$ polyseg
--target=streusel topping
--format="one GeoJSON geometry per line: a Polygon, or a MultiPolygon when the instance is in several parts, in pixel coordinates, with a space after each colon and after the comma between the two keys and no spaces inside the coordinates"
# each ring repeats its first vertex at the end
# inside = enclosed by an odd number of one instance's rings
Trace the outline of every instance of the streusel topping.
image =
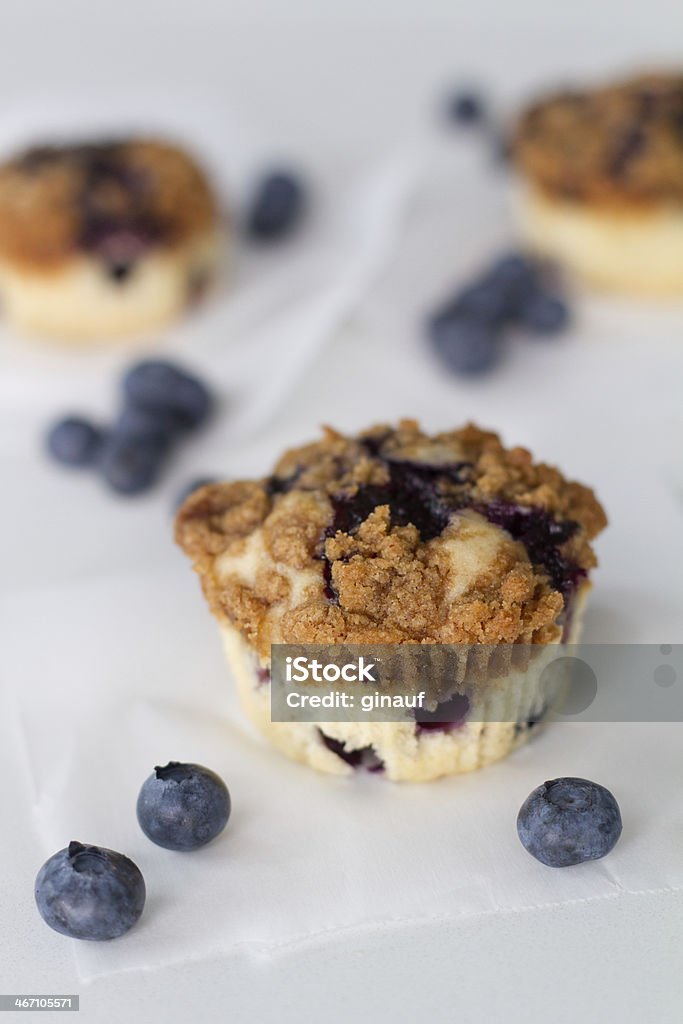
{"type": "Polygon", "coordinates": [[[683,73],[643,75],[595,90],[562,92],[535,103],[522,114],[516,127],[512,148],[513,160],[536,185],[555,197],[586,202],[647,205],[664,201],[683,202],[683,73]]]}
{"type": "Polygon", "coordinates": [[[590,542],[606,525],[605,512],[589,488],[566,480],[555,467],[534,463],[525,448],[505,449],[496,434],[469,427],[429,437],[413,420],[404,420],[395,428],[380,425],[351,438],[326,427],[322,440],[287,452],[266,480],[208,485],[191,495],[178,514],[175,539],[192,559],[214,614],[236,626],[265,659],[272,643],[454,643],[547,642],[558,638],[569,598],[596,562],[590,542]]]}
{"type": "Polygon", "coordinates": [[[78,252],[96,253],[102,248],[111,247],[112,237],[118,236],[120,245],[124,232],[129,246],[176,245],[213,224],[216,216],[215,200],[203,171],[180,149],[163,141],[134,139],[67,146],[42,146],[31,149],[0,166],[0,256],[36,269],[55,268],[78,252]]]}

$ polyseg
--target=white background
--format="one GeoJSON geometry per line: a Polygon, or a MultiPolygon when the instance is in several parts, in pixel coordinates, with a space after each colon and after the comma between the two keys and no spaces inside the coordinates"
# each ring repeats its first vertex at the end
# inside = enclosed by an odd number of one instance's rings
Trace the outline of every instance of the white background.
{"type": "MultiPolygon", "coordinates": [[[[193,108],[220,133],[220,111],[226,107],[226,136],[215,149],[230,151],[230,133],[245,125],[226,175],[238,182],[251,159],[295,155],[321,185],[320,207],[329,210],[340,182],[396,153],[420,154],[427,166],[393,256],[273,415],[250,440],[232,438],[229,418],[175,469],[175,484],[193,471],[262,472],[284,444],[309,438],[322,420],[350,428],[413,411],[438,428],[472,417],[597,485],[613,522],[599,549],[601,560],[588,640],[681,641],[680,408],[682,311],[657,311],[579,295],[573,336],[550,349],[519,340],[494,379],[467,387],[444,380],[427,359],[416,323],[446,286],[509,235],[501,189],[476,151],[438,136],[433,107],[445,84],[463,79],[481,80],[506,107],[541,84],[611,73],[653,59],[675,63],[683,19],[678,3],[649,3],[627,13],[622,3],[540,4],[372,3],[352,3],[173,4],[3,3],[0,18],[4,54],[0,67],[0,120],[16,122],[18,110],[59,102],[121,110],[122,100],[146,110],[161,97],[177,97],[179,127],[191,136],[193,108]]],[[[620,896],[545,909],[329,939],[291,955],[256,958],[245,953],[157,970],[133,970],[82,984],[76,973],[69,942],[41,927],[30,902],[33,876],[45,853],[28,810],[28,789],[3,719],[0,728],[3,797],[0,991],[80,992],[85,1021],[292,1020],[446,1020],[672,1022],[681,1018],[682,893],[620,896]]],[[[37,397],[18,390],[26,366],[9,341],[2,353],[9,380],[0,449],[11,500],[2,504],[3,578],[14,594],[36,595],[35,632],[26,632],[26,659],[49,609],[37,590],[119,568],[157,568],[172,558],[166,512],[172,487],[115,517],[108,498],[35,470],[35,422],[79,393],[63,363],[37,397]]],[[[243,258],[236,271],[238,283],[279,269],[243,258]]],[[[193,327],[186,326],[177,338],[190,351],[193,327]]]]}

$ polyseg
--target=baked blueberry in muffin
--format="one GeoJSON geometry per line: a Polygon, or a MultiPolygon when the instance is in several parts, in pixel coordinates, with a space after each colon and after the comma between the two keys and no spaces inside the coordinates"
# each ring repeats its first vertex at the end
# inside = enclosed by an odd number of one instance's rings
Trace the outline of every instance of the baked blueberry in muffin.
{"type": "Polygon", "coordinates": [[[527,240],[540,252],[563,261],[569,268],[598,285],[623,292],[659,295],[683,294],[683,73],[643,75],[595,89],[566,91],[545,97],[522,112],[513,134],[512,155],[521,182],[517,193],[519,221],[527,240]]]}
{"type": "Polygon", "coordinates": [[[534,645],[541,652],[567,639],[576,640],[595,556],[590,541],[607,525],[604,511],[590,489],[565,479],[556,468],[534,462],[526,449],[505,449],[496,435],[471,426],[430,437],[409,419],[396,427],[378,426],[351,438],[326,428],[322,440],[285,453],[267,479],[210,484],[194,492],[181,507],[176,524],[176,539],[194,563],[210,606],[219,623],[246,710],[266,736],[286,754],[323,772],[348,773],[361,766],[383,771],[393,780],[427,780],[476,768],[502,757],[536,731],[526,725],[542,717],[542,692],[534,680],[521,688],[513,663],[490,708],[474,720],[463,694],[450,694],[452,715],[426,716],[419,722],[271,722],[269,676],[271,644],[421,644],[523,649],[515,645],[534,645]]]}
{"type": "Polygon", "coordinates": [[[217,204],[205,174],[185,151],[164,141],[142,138],[33,148],[0,165],[0,299],[9,322],[22,331],[73,340],[137,333],[158,327],[178,316],[214,276],[222,247],[217,204]]]}

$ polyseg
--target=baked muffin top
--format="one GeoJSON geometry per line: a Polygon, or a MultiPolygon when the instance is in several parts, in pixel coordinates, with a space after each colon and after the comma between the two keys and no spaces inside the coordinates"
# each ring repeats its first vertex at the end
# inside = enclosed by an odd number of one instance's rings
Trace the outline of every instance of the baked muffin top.
{"type": "Polygon", "coordinates": [[[511,147],[513,160],[521,171],[543,190],[556,198],[598,203],[650,205],[654,203],[683,201],[683,73],[661,74],[642,75],[594,90],[558,92],[536,102],[522,113],[515,128],[511,147]]]}
{"type": "Polygon", "coordinates": [[[211,484],[193,493],[179,510],[175,538],[192,560],[214,614],[234,625],[265,660],[273,643],[416,643],[540,643],[558,640],[570,596],[596,562],[590,541],[605,527],[607,517],[590,489],[565,479],[554,467],[535,463],[524,448],[505,449],[496,435],[473,426],[428,437],[413,420],[403,420],[396,428],[380,425],[351,438],[326,427],[322,440],[285,453],[268,479],[211,484]]]}
{"type": "Polygon", "coordinates": [[[195,233],[211,226],[216,216],[216,203],[204,173],[184,151],[164,141],[146,139],[99,141],[87,144],[35,147],[0,165],[0,257],[38,270],[57,267],[80,251],[114,259],[119,250],[143,249],[157,245],[172,246],[181,244],[195,233]]]}

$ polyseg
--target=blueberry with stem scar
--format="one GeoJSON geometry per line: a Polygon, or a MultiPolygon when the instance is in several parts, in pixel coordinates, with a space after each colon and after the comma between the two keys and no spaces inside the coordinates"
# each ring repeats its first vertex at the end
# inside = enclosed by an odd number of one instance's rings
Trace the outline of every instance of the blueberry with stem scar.
{"type": "Polygon", "coordinates": [[[50,857],[39,871],[35,885],[35,898],[38,909],[45,922],[56,931],[73,938],[96,941],[109,940],[123,935],[138,921],[144,908],[146,893],[144,879],[138,867],[123,854],[104,848],[72,841],[69,846],[50,857]]]}
{"type": "Polygon", "coordinates": [[[205,845],[221,833],[227,824],[231,809],[230,795],[224,782],[216,773],[200,765],[172,761],[163,767],[157,766],[141,788],[137,803],[137,815],[140,826],[147,837],[158,845],[171,850],[182,851],[195,850],[205,845]]]}
{"type": "Polygon", "coordinates": [[[622,832],[622,822],[619,807],[612,793],[603,786],[585,779],[568,777],[547,781],[532,792],[521,807],[517,820],[517,829],[520,840],[527,851],[543,864],[554,867],[564,867],[602,858],[613,849],[622,832]]]}

